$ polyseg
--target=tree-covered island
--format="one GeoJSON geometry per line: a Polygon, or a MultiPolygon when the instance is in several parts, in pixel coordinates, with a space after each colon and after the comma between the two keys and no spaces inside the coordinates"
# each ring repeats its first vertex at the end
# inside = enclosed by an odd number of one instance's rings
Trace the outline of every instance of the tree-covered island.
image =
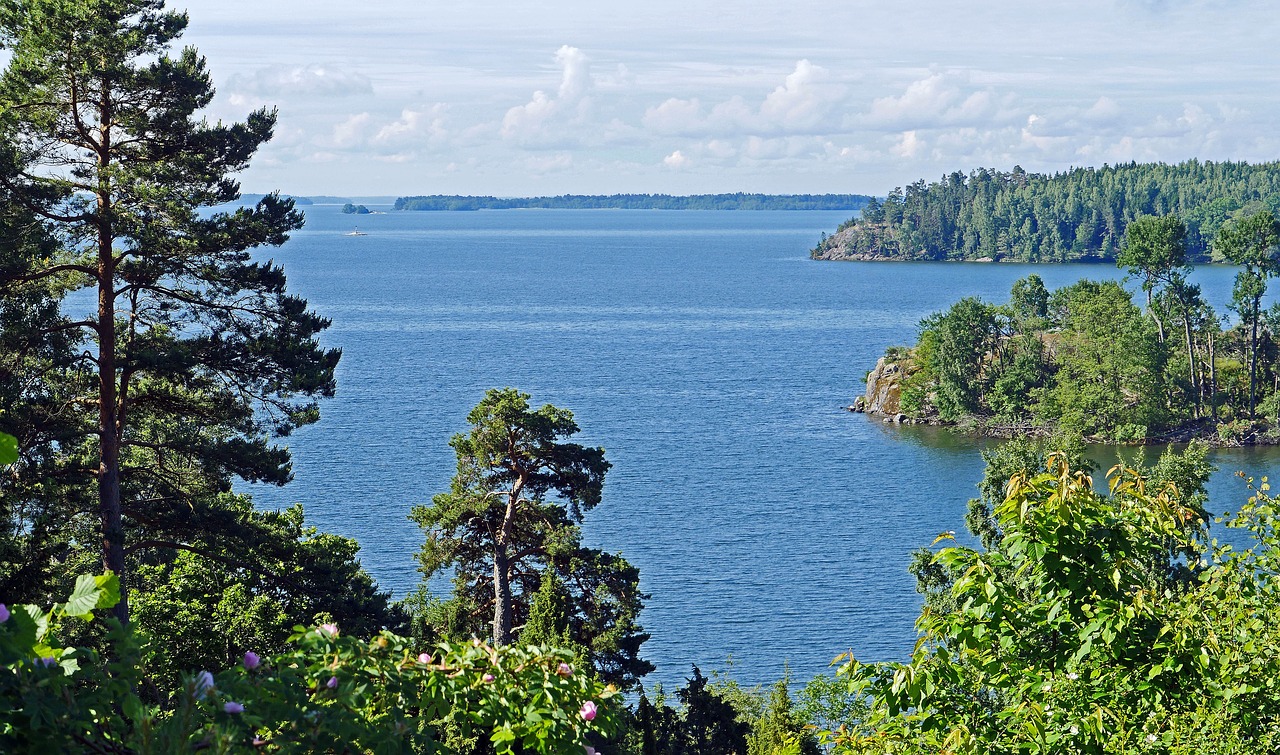
{"type": "Polygon", "coordinates": [[[1263,210],[1280,211],[1280,163],[1204,162],[1193,160],[1174,165],[1133,163],[1097,168],[1077,168],[1051,175],[1024,172],[1019,166],[1008,172],[979,168],[968,175],[956,171],[927,186],[923,179],[893,190],[885,199],[868,202],[859,216],[842,224],[832,236],[825,235],[811,254],[814,259],[831,260],[1013,261],[1022,262],[1114,261],[1130,222],[1141,216],[1174,214],[1181,218],[1187,229],[1187,254],[1192,261],[1218,261],[1212,242],[1224,222],[1263,210]]]}
{"type": "Polygon", "coordinates": [[[663,194],[566,195],[534,197],[507,197],[440,195],[399,197],[394,204],[394,210],[419,211],[462,211],[512,209],[624,209],[641,210],[859,210],[875,199],[870,196],[853,194],[777,195],[738,192],[730,193],[675,196],[663,194]]]}
{"type": "Polygon", "coordinates": [[[999,436],[1046,434],[1059,429],[1104,442],[1160,442],[1198,438],[1225,445],[1280,443],[1280,305],[1264,311],[1260,304],[1270,278],[1280,274],[1280,223],[1269,210],[1221,224],[1211,246],[1212,255],[1240,265],[1229,310],[1237,316],[1230,324],[1202,297],[1199,286],[1189,281],[1189,229],[1177,216],[1143,216],[1129,224],[1116,263],[1140,282],[1140,302],[1120,282],[1083,280],[1050,292],[1037,274],[1014,282],[1008,303],[996,305],[969,296],[922,321],[915,346],[890,348],[867,377],[867,392],[851,408],[899,421],[955,425],[971,431],[999,436]]]}

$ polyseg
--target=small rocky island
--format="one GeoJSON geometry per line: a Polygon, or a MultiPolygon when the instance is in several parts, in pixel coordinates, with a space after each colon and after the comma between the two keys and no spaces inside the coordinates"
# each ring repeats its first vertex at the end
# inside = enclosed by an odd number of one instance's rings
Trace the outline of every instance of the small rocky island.
{"type": "Polygon", "coordinates": [[[1268,274],[1258,261],[1270,253],[1280,260],[1280,221],[1265,211],[1230,224],[1216,242],[1221,254],[1244,261],[1236,289],[1252,293],[1234,307],[1246,316],[1228,328],[1187,278],[1188,264],[1143,268],[1153,260],[1173,257],[1144,254],[1144,249],[1166,252],[1159,239],[1178,238],[1180,220],[1148,217],[1132,225],[1120,264],[1129,265],[1150,298],[1144,308],[1120,282],[1083,280],[1050,292],[1037,274],[1014,282],[1008,303],[996,305],[969,296],[922,321],[916,344],[889,348],[867,375],[865,393],[847,408],[893,423],[946,425],[971,434],[1000,437],[1049,435],[1060,430],[1099,443],[1146,444],[1203,440],[1216,446],[1280,444],[1280,334],[1271,331],[1280,321],[1266,319],[1259,303],[1268,274]]]}

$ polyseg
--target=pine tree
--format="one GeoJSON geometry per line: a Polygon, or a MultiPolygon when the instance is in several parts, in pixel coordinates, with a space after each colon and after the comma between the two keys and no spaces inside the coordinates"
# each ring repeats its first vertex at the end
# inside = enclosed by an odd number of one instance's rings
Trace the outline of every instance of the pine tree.
{"type": "Polygon", "coordinates": [[[555,592],[556,611],[565,611],[549,628],[547,614],[533,622],[539,642],[566,626],[569,640],[586,654],[586,660],[600,679],[630,689],[653,666],[638,657],[640,645],[649,638],[636,621],[645,596],[638,590],[639,572],[620,556],[582,547],[579,527],[584,513],[600,503],[607,463],[602,448],[590,448],[565,440],[579,432],[571,411],[548,405],[531,410],[528,394],[510,388],[489,390],[467,417],[471,431],[452,437],[458,465],[449,492],[436,495],[431,505],[415,507],[410,517],[423,529],[427,539],[417,558],[425,579],[442,572],[454,574],[454,590],[450,600],[433,603],[422,590],[415,600],[435,617],[436,631],[457,634],[489,634],[497,645],[523,640],[540,587],[555,592]]]}
{"type": "MultiPolygon", "coordinates": [[[[240,188],[232,178],[271,135],[276,115],[265,109],[250,114],[244,123],[209,123],[199,115],[214,95],[204,60],[190,47],[170,53],[187,24],[186,14],[164,10],[162,0],[3,0],[0,4],[0,39],[11,59],[0,81],[0,187],[3,203],[38,220],[11,251],[0,282],[0,295],[8,301],[42,287],[56,300],[68,290],[92,288],[95,305],[87,315],[54,314],[14,335],[16,352],[46,353],[57,369],[43,373],[45,408],[17,429],[27,455],[41,460],[46,478],[18,480],[4,493],[8,501],[42,498],[51,487],[67,493],[66,526],[79,543],[97,543],[99,567],[116,572],[127,586],[127,562],[158,551],[212,552],[245,518],[217,504],[233,478],[282,484],[290,478],[289,454],[270,441],[318,418],[314,398],[332,394],[338,351],[320,348],[315,337],[329,322],[307,310],[306,301],[286,293],[283,269],[250,253],[256,246],[281,244],[303,221],[290,202],[270,194],[254,207],[213,212],[203,209],[237,200],[240,188]],[[95,480],[96,496],[87,501],[78,491],[95,480]],[[53,332],[70,342],[49,344],[53,332]]],[[[127,597],[114,610],[123,623],[129,618],[127,597]]]]}

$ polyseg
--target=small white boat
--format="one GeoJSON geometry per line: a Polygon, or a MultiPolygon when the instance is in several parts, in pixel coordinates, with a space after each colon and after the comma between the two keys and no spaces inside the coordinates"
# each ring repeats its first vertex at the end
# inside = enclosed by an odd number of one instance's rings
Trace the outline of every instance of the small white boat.
{"type": "Polygon", "coordinates": [[[344,235],[349,236],[365,236],[369,234],[359,231],[358,228],[344,235]]]}

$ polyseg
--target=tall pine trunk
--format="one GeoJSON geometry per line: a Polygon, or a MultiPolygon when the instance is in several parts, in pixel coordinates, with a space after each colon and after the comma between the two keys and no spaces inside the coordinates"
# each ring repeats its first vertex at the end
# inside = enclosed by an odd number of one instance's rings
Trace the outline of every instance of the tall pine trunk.
{"type": "Polygon", "coordinates": [[[102,542],[102,561],[104,569],[115,573],[119,577],[121,597],[111,613],[126,627],[129,622],[129,609],[126,585],[120,470],[120,447],[122,438],[116,364],[117,341],[115,317],[115,270],[111,183],[107,173],[110,164],[112,108],[109,96],[109,81],[100,80],[101,97],[98,103],[98,187],[96,195],[98,301],[97,323],[98,347],[100,456],[99,473],[99,511],[102,542]]]}
{"type": "Polygon", "coordinates": [[[511,645],[511,578],[510,565],[507,560],[507,546],[500,543],[493,553],[493,645],[511,645]]]}
{"type": "Polygon", "coordinates": [[[1187,350],[1189,373],[1190,389],[1195,398],[1194,412],[1193,417],[1198,418],[1201,414],[1201,391],[1198,385],[1197,374],[1197,363],[1191,325],[1189,308],[1184,305],[1183,310],[1183,318],[1185,341],[1187,350]]]}
{"type": "Polygon", "coordinates": [[[1250,378],[1249,401],[1249,415],[1251,420],[1255,418],[1256,372],[1257,335],[1260,303],[1260,297],[1255,297],[1253,303],[1251,321],[1250,346],[1250,378]]]}

